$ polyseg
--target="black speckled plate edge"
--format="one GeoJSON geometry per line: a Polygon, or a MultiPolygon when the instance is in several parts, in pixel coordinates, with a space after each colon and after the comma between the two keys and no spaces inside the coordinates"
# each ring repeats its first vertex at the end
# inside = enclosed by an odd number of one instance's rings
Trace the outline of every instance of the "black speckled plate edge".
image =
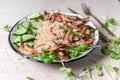
{"type": "MultiPolygon", "coordinates": [[[[29,16],[27,16],[23,18],[16,23],[11,29],[8,36],[8,40],[9,44],[11,47],[15,52],[23,57],[32,61],[44,63],[42,60],[38,60],[31,57],[25,55],[18,51],[14,46],[14,45],[11,40],[11,37],[13,29],[17,26],[19,22],[20,22],[27,17],[29,16]]],[[[87,56],[95,50],[95,46],[94,48],[90,48],[92,49],[84,55],[79,57],[79,56],[76,58],[65,61],[63,62],[65,63],[72,62],[83,58],[87,56]]],[[[95,44],[96,46],[99,42],[99,30],[98,33],[98,40],[96,44],[95,44]]],[[[78,16],[80,16],[82,15],[67,13],[73,15],[80,17],[78,16]]],[[[57,62],[52,62],[52,64],[61,63],[61,61],[57,62]]],[[[96,26],[91,20],[90,22],[96,27],[96,26]]]]}

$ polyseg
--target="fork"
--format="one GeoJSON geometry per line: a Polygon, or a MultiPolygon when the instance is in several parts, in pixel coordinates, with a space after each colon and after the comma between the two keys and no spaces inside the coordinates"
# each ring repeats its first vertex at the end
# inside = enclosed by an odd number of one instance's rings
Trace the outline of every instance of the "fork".
{"type": "Polygon", "coordinates": [[[113,37],[116,37],[116,35],[107,28],[105,28],[103,24],[96,16],[92,14],[90,8],[84,3],[81,4],[83,10],[85,14],[93,17],[101,26],[103,28],[113,37]]]}

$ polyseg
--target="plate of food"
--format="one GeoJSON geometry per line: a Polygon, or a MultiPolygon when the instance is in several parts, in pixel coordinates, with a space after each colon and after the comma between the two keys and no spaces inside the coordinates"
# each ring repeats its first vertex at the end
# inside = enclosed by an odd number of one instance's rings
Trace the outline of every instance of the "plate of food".
{"type": "Polygon", "coordinates": [[[39,12],[28,16],[27,16],[20,20],[14,25],[10,31],[8,39],[10,44],[10,45],[15,52],[23,56],[28,59],[33,60],[31,61],[43,62],[47,64],[52,63],[68,62],[83,58],[85,56],[93,50],[97,44],[99,40],[99,32],[97,28],[89,19],[90,18],[85,18],[80,15],[76,14],[67,13],[58,11],[53,11],[49,12],[45,11],[42,13],[39,12]]]}

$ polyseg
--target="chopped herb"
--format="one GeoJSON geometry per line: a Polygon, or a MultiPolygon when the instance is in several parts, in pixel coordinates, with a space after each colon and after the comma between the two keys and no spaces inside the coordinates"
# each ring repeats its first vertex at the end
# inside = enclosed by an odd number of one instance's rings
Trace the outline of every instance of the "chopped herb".
{"type": "Polygon", "coordinates": [[[3,27],[3,30],[7,32],[9,32],[9,28],[7,24],[6,26],[3,27]]]}
{"type": "Polygon", "coordinates": [[[73,30],[72,35],[76,37],[81,35],[80,34],[80,33],[75,31],[74,32],[73,30]]]}
{"type": "Polygon", "coordinates": [[[114,18],[109,18],[111,19],[107,18],[105,23],[102,25],[105,27],[109,27],[110,25],[115,26],[117,24],[114,18]]]}
{"type": "Polygon", "coordinates": [[[28,80],[32,80],[34,79],[28,76],[27,79],[28,80]]]}

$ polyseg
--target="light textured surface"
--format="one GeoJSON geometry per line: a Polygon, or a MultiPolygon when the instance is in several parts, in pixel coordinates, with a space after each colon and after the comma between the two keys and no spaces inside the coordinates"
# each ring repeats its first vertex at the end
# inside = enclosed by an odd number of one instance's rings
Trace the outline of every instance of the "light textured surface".
{"type": "MultiPolygon", "coordinates": [[[[69,7],[77,11],[83,15],[84,15],[80,6],[81,3],[84,2],[88,4],[91,8],[92,11],[100,20],[105,21],[105,19],[108,15],[108,17],[113,17],[117,20],[118,24],[118,29],[115,30],[116,35],[119,36],[120,26],[120,2],[117,0],[0,0],[0,47],[0,80],[26,80],[26,76],[30,76],[34,78],[36,80],[64,80],[64,74],[58,71],[58,67],[59,69],[60,65],[56,64],[47,65],[40,63],[30,61],[26,59],[22,59],[22,57],[17,54],[13,51],[9,45],[8,40],[8,33],[2,30],[2,26],[8,24],[12,26],[19,20],[25,16],[30,14],[33,13],[46,10],[52,10],[57,9],[66,12],[70,12],[66,9],[69,7]]],[[[101,54],[100,49],[97,48],[94,53],[93,53],[89,55],[83,59],[73,62],[66,64],[68,66],[72,68],[76,73],[80,73],[81,69],[84,67],[91,66],[93,66],[96,65],[88,60],[91,59],[97,62],[100,62],[106,65],[108,64],[120,66],[120,62],[119,60],[117,61],[111,59],[101,54]]],[[[107,73],[105,76],[101,77],[96,76],[96,71],[94,71],[93,80],[112,80],[108,77],[107,73]]],[[[96,22],[96,21],[93,20],[94,23],[98,25],[96,22]]]]}

